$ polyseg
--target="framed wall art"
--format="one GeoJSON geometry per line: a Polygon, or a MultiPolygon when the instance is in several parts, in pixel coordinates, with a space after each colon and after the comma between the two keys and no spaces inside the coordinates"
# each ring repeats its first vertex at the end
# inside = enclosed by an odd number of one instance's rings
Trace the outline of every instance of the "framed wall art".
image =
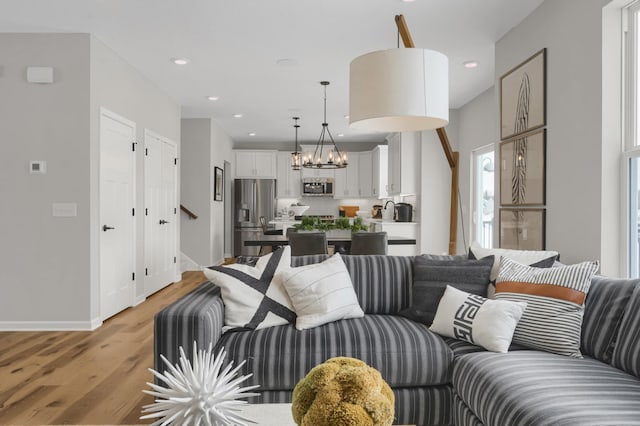
{"type": "Polygon", "coordinates": [[[223,201],[223,169],[218,167],[214,167],[214,201],[223,201]]]}
{"type": "Polygon", "coordinates": [[[541,50],[508,72],[500,78],[500,139],[504,140],[523,133],[536,129],[545,125],[546,113],[545,101],[546,95],[546,48],[541,50]]]}
{"type": "Polygon", "coordinates": [[[499,247],[507,249],[528,250],[545,250],[545,209],[539,209],[501,208],[499,214],[499,247]]]}
{"type": "Polygon", "coordinates": [[[518,136],[513,139],[505,141],[500,144],[500,204],[508,206],[527,205],[544,205],[546,194],[546,129],[541,129],[532,133],[518,136]]]}

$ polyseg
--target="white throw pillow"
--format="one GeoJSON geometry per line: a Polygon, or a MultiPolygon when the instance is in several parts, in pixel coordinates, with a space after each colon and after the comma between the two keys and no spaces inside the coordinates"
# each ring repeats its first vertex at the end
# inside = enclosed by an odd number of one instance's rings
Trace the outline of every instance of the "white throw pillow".
{"type": "Polygon", "coordinates": [[[257,329],[290,323],[295,323],[296,315],[288,295],[280,282],[274,279],[276,272],[282,269],[290,268],[291,260],[290,246],[285,246],[259,259],[254,267],[242,264],[236,264],[206,268],[202,270],[210,281],[221,288],[222,297],[225,308],[225,324],[222,331],[239,328],[244,329],[257,329]]]}
{"type": "Polygon", "coordinates": [[[440,301],[430,330],[439,334],[468,342],[485,348],[490,351],[504,353],[508,352],[515,328],[526,307],[527,303],[488,299],[459,290],[451,286],[447,286],[444,294],[440,301]]]}
{"type": "Polygon", "coordinates": [[[291,300],[297,315],[296,328],[300,330],[311,328],[327,323],[343,319],[364,317],[364,313],[359,305],[350,276],[344,263],[339,254],[336,254],[321,263],[311,264],[296,268],[287,269],[277,272],[276,280],[281,281],[291,300]]]}

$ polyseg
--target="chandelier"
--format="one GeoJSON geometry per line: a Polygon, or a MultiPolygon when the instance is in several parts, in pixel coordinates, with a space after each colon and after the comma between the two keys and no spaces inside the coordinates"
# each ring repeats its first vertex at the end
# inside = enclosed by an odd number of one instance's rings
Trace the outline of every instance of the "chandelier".
{"type": "Polygon", "coordinates": [[[298,128],[301,126],[297,124],[299,117],[292,117],[294,121],[295,135],[295,143],[294,152],[291,153],[291,166],[293,170],[300,170],[301,160],[301,154],[298,149],[298,128]]]}
{"type": "Polygon", "coordinates": [[[330,169],[345,168],[348,164],[346,153],[340,152],[329,130],[326,115],[326,88],[330,83],[327,81],[321,81],[320,83],[324,88],[324,120],[322,124],[322,130],[313,154],[307,154],[303,155],[302,166],[306,168],[321,168],[330,169]],[[325,137],[328,136],[330,143],[327,142],[325,147],[325,137]],[[326,162],[323,155],[326,154],[326,162]]]}

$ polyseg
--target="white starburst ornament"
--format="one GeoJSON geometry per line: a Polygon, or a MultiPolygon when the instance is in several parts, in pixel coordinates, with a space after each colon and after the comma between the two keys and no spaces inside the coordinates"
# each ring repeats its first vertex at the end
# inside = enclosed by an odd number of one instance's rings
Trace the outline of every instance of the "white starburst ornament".
{"type": "Polygon", "coordinates": [[[211,343],[207,351],[198,351],[194,341],[193,356],[193,367],[187,358],[182,347],[179,348],[180,355],[179,364],[174,366],[161,354],[161,358],[169,369],[163,374],[149,368],[154,375],[165,383],[168,387],[159,386],[152,383],[147,383],[154,391],[145,390],[142,392],[156,397],[155,403],[144,406],[142,413],[152,413],[144,415],[140,419],[158,419],[151,425],[228,426],[236,425],[243,426],[256,422],[239,414],[239,407],[248,402],[237,399],[260,395],[246,392],[259,387],[257,385],[240,388],[239,384],[253,375],[251,374],[234,378],[246,361],[242,362],[232,370],[233,360],[220,372],[226,353],[223,347],[217,356],[213,356],[211,343]]]}

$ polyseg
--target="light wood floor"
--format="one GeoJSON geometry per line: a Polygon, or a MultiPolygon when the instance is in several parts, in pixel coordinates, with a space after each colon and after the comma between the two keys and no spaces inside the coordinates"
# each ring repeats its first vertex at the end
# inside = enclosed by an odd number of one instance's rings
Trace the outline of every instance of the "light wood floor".
{"type": "Polygon", "coordinates": [[[152,398],[141,392],[154,377],[147,369],[153,367],[153,318],[155,313],[193,289],[206,280],[202,272],[186,272],[181,281],[173,284],[153,295],[137,307],[130,308],[106,321],[101,327],[92,332],[0,332],[0,425],[93,424],[126,424],[145,423],[139,420],[142,406],[153,402],[152,398]]]}

